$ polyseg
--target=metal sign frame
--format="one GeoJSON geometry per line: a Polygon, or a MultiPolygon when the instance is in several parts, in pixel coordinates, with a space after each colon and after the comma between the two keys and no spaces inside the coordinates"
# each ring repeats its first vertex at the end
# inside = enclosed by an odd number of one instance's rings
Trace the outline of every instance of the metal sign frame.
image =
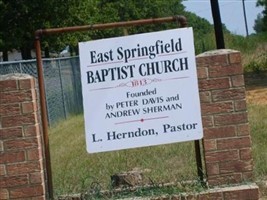
{"type": "MultiPolygon", "coordinates": [[[[170,22],[177,22],[179,27],[187,27],[187,21],[185,17],[177,15],[179,16],[166,17],[162,18],[156,18],[137,20],[130,21],[124,22],[118,22],[102,24],[87,25],[81,26],[65,27],[61,28],[41,29],[35,31],[35,40],[36,56],[38,75],[38,80],[40,99],[41,118],[42,122],[43,138],[44,146],[45,162],[46,176],[47,180],[48,198],[53,200],[53,189],[52,176],[50,154],[48,132],[48,128],[47,111],[46,104],[45,89],[43,73],[43,68],[41,50],[41,37],[45,35],[49,35],[67,33],[85,31],[101,30],[114,28],[125,27],[140,26],[148,24],[154,24],[170,22]]],[[[195,149],[197,166],[198,176],[203,183],[203,174],[201,156],[200,148],[200,144],[199,140],[195,140],[195,149]]]]}

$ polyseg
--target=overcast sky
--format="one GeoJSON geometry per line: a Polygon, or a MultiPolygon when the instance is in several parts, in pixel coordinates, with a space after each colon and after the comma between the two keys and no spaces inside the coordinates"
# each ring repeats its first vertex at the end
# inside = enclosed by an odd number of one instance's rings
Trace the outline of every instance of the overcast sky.
{"type": "MultiPolygon", "coordinates": [[[[242,0],[218,0],[220,9],[222,23],[226,25],[228,30],[229,30],[233,33],[242,35],[246,35],[246,32],[244,18],[243,7],[242,0]]],[[[182,3],[186,6],[186,10],[196,13],[197,15],[206,19],[211,23],[213,24],[213,22],[211,10],[210,0],[187,0],[182,3]]],[[[248,25],[248,30],[249,34],[256,32],[253,30],[254,22],[257,17],[257,15],[264,9],[261,7],[256,7],[256,0],[245,0],[245,7],[248,25]]]]}

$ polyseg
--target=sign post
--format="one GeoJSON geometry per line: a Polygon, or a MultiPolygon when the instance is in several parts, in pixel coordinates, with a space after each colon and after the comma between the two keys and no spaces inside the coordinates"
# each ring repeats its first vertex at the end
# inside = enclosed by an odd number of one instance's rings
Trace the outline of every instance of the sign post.
{"type": "Polygon", "coordinates": [[[187,141],[201,139],[203,135],[197,79],[192,28],[180,28],[171,30],[127,36],[79,43],[82,84],[84,111],[87,152],[92,153],[117,150],[187,141]]]}

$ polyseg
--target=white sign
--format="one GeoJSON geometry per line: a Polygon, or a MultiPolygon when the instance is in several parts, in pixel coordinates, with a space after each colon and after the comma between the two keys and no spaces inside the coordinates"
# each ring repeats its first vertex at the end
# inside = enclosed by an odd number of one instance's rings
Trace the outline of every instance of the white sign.
{"type": "Polygon", "coordinates": [[[120,37],[79,43],[84,113],[87,150],[90,153],[132,148],[179,142],[199,139],[203,137],[196,67],[194,49],[192,28],[180,28],[171,30],[120,37]]]}

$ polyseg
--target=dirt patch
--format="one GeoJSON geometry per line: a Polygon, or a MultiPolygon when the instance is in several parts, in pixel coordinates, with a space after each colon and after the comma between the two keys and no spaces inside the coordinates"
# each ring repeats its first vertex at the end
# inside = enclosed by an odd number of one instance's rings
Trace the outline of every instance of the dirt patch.
{"type": "Polygon", "coordinates": [[[246,88],[246,92],[247,102],[250,103],[254,104],[267,105],[267,72],[263,72],[259,74],[246,74],[245,76],[246,88]]]}
{"type": "Polygon", "coordinates": [[[246,92],[247,102],[253,104],[267,105],[267,86],[265,87],[259,87],[247,88],[246,92]]]}

